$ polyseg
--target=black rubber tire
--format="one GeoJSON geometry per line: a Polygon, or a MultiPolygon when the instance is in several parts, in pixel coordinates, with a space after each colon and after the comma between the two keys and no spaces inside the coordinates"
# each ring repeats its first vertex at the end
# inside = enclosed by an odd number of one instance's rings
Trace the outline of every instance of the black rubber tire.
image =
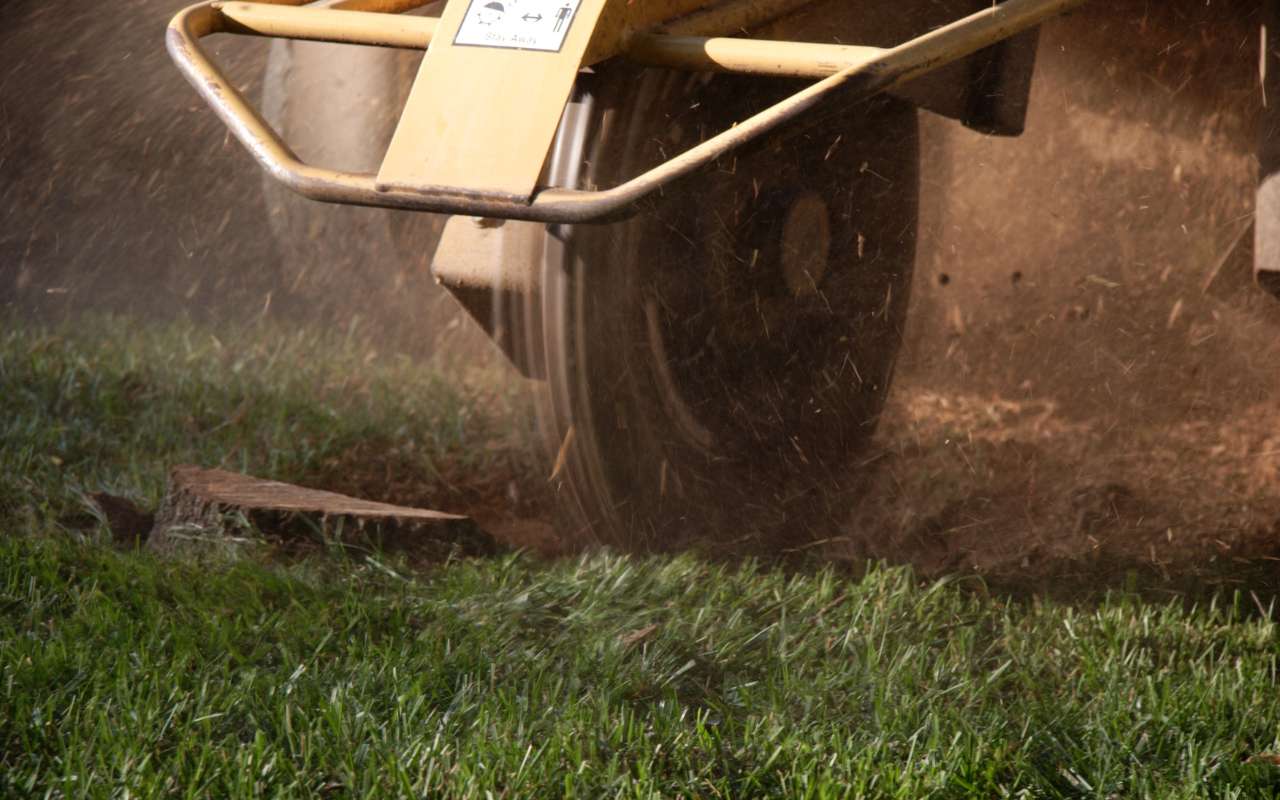
{"type": "MultiPolygon", "coordinates": [[[[638,215],[620,223],[561,229],[544,274],[541,315],[550,393],[543,426],[560,459],[558,473],[580,540],[644,551],[694,547],[774,554],[828,535],[850,512],[849,472],[869,443],[885,400],[902,336],[914,261],[918,190],[918,133],[915,108],[889,98],[811,118],[805,125],[765,139],[653,198],[638,215]],[[818,196],[825,204],[830,246],[817,292],[796,291],[781,276],[779,221],[803,197],[818,196]]],[[[590,79],[592,101],[582,186],[612,186],[796,90],[795,83],[646,70],[619,64],[590,79]]]]}

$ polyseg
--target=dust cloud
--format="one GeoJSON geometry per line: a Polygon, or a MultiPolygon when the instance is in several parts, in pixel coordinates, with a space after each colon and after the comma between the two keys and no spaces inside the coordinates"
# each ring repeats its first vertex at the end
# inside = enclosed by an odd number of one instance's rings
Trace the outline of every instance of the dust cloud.
{"type": "MultiPolygon", "coordinates": [[[[56,4],[22,0],[0,2],[0,305],[27,317],[53,320],[72,318],[83,311],[123,313],[154,321],[181,315],[211,321],[251,321],[260,317],[343,328],[354,327],[386,347],[418,355],[435,349],[433,331],[455,322],[429,275],[430,248],[421,241],[433,223],[411,213],[323,207],[274,188],[173,66],[164,48],[164,29],[184,0],[129,0],[107,8],[84,0],[56,4]],[[430,313],[450,316],[435,326],[423,325],[430,313]]],[[[232,84],[256,104],[293,78],[288,52],[273,52],[268,40],[221,36],[207,42],[215,61],[226,70],[232,84]]],[[[290,142],[319,138],[325,120],[309,120],[309,129],[298,131],[296,115],[289,121],[278,107],[272,123],[295,122],[290,142]]],[[[369,50],[365,48],[310,45],[326,54],[369,50]]],[[[327,98],[345,96],[342,84],[331,87],[327,98]]],[[[365,100],[377,87],[357,87],[365,100]]]]}

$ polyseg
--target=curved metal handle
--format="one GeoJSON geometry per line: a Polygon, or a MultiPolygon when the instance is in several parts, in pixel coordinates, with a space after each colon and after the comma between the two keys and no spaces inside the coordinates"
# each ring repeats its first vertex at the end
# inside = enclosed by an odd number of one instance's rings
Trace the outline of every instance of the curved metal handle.
{"type": "Polygon", "coordinates": [[[238,33],[219,3],[202,3],[179,12],[167,31],[167,49],[182,73],[265,170],[292,190],[316,201],[463,215],[568,224],[602,221],[625,215],[641,199],[676,180],[694,172],[746,143],[790,123],[823,101],[855,102],[869,97],[976,52],[1078,6],[1088,0],[1008,0],[888,50],[872,60],[853,64],[617,187],[599,191],[547,188],[537,191],[527,203],[480,192],[378,190],[375,175],[323,169],[303,163],[217,69],[198,41],[215,33],[238,33]]]}

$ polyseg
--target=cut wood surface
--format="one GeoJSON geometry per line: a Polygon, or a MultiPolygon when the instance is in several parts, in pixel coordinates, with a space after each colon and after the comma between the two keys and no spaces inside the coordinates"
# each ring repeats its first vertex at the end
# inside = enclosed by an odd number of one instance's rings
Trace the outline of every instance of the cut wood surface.
{"type": "Polygon", "coordinates": [[[148,542],[158,550],[171,550],[182,541],[227,539],[245,532],[290,539],[302,532],[315,531],[349,544],[369,542],[391,549],[457,547],[467,556],[491,553],[497,548],[492,539],[465,516],[427,509],[392,505],[222,470],[185,465],[172,468],[168,490],[159,510],[148,542]]]}
{"type": "Polygon", "coordinates": [[[436,521],[467,519],[461,516],[437,511],[406,507],[358,499],[344,495],[250,476],[217,469],[206,469],[194,466],[174,467],[170,481],[185,491],[198,494],[208,502],[267,511],[306,512],[354,517],[385,519],[389,518],[436,521]]]}

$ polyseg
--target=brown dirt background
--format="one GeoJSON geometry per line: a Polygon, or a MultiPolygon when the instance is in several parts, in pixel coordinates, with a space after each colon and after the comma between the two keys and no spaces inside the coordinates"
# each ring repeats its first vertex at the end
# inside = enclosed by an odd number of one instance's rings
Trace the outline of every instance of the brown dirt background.
{"type": "MultiPolygon", "coordinates": [[[[926,573],[965,572],[1059,580],[1106,580],[1140,571],[1194,579],[1272,569],[1280,552],[1280,304],[1252,286],[1249,269],[1259,92],[1257,15],[1253,3],[1101,1],[1045,27],[1026,136],[1010,140],[985,138],[924,115],[924,200],[914,309],[894,391],[875,446],[864,463],[865,498],[825,546],[833,558],[873,557],[912,563],[926,573]]],[[[98,2],[0,2],[0,304],[29,318],[60,319],[93,309],[156,318],[179,313],[217,322],[267,315],[360,330],[391,348],[427,355],[424,322],[415,311],[434,303],[425,259],[330,238],[329,258],[304,279],[285,265],[256,168],[169,65],[160,42],[165,21],[185,0],[123,0],[107,15],[98,2]],[[315,285],[346,289],[342,309],[316,302],[315,285]]],[[[559,549],[527,490],[502,479],[473,493],[494,524],[545,553],[559,549]]],[[[250,43],[217,45],[239,84],[255,96],[266,46],[250,43]]]]}
{"type": "Polygon", "coordinates": [[[1230,572],[1243,561],[1256,566],[1280,555],[1280,304],[1251,285],[1251,222],[1259,110],[1257,22],[1247,4],[1114,2],[1096,4],[1044,27],[1026,134],[1015,140],[984,138],[934,118],[926,118],[923,226],[908,347],[871,463],[869,499],[854,513],[848,552],[913,562],[928,572],[977,570],[985,573],[1103,578],[1137,569],[1194,576],[1230,572]]]}

